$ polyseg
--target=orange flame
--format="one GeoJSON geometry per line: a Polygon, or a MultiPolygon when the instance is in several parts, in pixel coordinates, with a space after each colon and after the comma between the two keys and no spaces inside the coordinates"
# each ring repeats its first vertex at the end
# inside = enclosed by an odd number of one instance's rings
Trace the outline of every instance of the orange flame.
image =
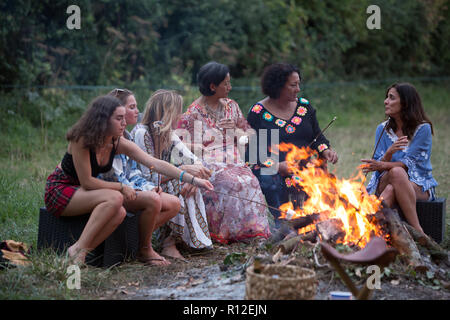
{"type": "MultiPolygon", "coordinates": [[[[345,237],[342,242],[346,244],[352,243],[364,248],[372,236],[378,236],[385,237],[381,229],[368,220],[368,215],[376,213],[381,207],[381,200],[375,196],[368,194],[363,184],[364,175],[359,170],[356,177],[348,179],[339,179],[322,168],[325,162],[317,157],[317,153],[308,147],[298,148],[294,145],[283,143],[279,147],[280,151],[287,152],[286,159],[289,170],[293,177],[292,181],[293,187],[298,186],[308,195],[308,199],[304,202],[302,209],[296,209],[291,218],[297,218],[315,213],[320,213],[325,217],[320,220],[337,218],[341,221],[345,232],[345,237]],[[298,165],[301,160],[309,161],[302,168],[298,165]]],[[[279,218],[286,219],[286,212],[294,209],[292,203],[288,202],[280,206],[280,210],[284,211],[279,218]]],[[[299,230],[299,234],[316,229],[314,224],[299,230]]]]}

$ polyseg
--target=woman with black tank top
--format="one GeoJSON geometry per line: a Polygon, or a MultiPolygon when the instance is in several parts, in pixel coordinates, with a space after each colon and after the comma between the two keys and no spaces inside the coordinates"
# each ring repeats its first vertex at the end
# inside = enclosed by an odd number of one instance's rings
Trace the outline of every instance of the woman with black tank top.
{"type": "MultiPolygon", "coordinates": [[[[68,254],[74,263],[84,263],[87,253],[103,242],[125,218],[126,210],[123,206],[124,200],[131,201],[136,200],[137,195],[134,189],[121,183],[106,181],[96,178],[98,174],[110,171],[115,154],[125,154],[132,159],[165,175],[211,190],[214,188],[209,181],[197,178],[175,167],[168,163],[154,158],[143,151],[132,142],[126,139],[120,139],[126,127],[125,114],[125,109],[117,98],[110,96],[102,96],[93,100],[89,107],[80,119],[68,132],[66,137],[69,142],[68,149],[61,162],[52,174],[48,177],[45,192],[45,204],[48,211],[56,216],[76,216],[91,213],[88,221],[80,237],[68,250],[68,254]]],[[[172,217],[160,216],[160,209],[148,211],[144,218],[140,220],[140,240],[138,257],[140,261],[164,265],[164,259],[153,250],[151,243],[152,232],[172,217]]],[[[178,212],[179,208],[173,212],[178,212]]]]}

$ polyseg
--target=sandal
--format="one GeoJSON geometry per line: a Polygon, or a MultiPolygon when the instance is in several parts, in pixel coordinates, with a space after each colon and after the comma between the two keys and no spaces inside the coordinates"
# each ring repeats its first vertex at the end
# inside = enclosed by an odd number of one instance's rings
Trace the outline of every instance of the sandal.
{"type": "Polygon", "coordinates": [[[190,262],[185,258],[181,256],[179,257],[178,257],[165,254],[160,254],[164,257],[167,258],[181,261],[186,263],[190,262]]]}
{"type": "Polygon", "coordinates": [[[137,258],[137,260],[145,265],[164,266],[170,265],[170,261],[167,261],[164,257],[158,258],[143,257],[139,255],[135,258],[137,258]],[[168,262],[168,264],[164,264],[154,263],[158,261],[163,262],[168,262]]]}

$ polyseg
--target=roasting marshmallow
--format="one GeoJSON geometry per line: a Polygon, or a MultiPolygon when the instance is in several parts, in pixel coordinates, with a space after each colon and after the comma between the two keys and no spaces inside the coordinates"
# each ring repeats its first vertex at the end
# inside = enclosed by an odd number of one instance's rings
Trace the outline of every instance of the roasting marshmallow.
{"type": "Polygon", "coordinates": [[[248,142],[248,136],[244,136],[246,135],[242,136],[239,138],[239,144],[242,145],[246,145],[248,142]]]}
{"type": "Polygon", "coordinates": [[[286,218],[287,220],[291,220],[296,213],[294,210],[290,209],[288,209],[286,213],[286,218]]]}

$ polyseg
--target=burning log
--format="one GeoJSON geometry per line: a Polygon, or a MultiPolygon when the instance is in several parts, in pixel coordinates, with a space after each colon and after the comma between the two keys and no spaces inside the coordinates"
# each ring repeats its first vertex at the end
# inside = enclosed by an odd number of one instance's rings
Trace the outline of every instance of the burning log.
{"type": "Polygon", "coordinates": [[[288,224],[294,229],[300,229],[320,220],[321,214],[319,213],[314,213],[316,214],[311,214],[307,216],[297,218],[290,220],[287,221],[288,224]]]}
{"type": "Polygon", "coordinates": [[[292,233],[297,233],[297,230],[310,225],[318,221],[321,217],[321,213],[316,213],[318,214],[313,214],[306,216],[293,219],[289,220],[281,219],[281,223],[280,227],[272,236],[270,240],[273,243],[279,243],[280,241],[287,240],[287,236],[292,233]]]}
{"type": "Polygon", "coordinates": [[[335,218],[323,221],[316,224],[316,228],[319,234],[320,234],[323,241],[336,243],[339,239],[340,240],[342,241],[345,237],[345,231],[343,231],[343,224],[341,220],[335,218]]]}
{"type": "Polygon", "coordinates": [[[391,243],[399,252],[403,256],[406,261],[418,271],[425,272],[428,268],[425,264],[417,247],[416,244],[405,226],[401,220],[397,212],[389,208],[383,208],[381,211],[388,226],[390,235],[391,243]]]}

